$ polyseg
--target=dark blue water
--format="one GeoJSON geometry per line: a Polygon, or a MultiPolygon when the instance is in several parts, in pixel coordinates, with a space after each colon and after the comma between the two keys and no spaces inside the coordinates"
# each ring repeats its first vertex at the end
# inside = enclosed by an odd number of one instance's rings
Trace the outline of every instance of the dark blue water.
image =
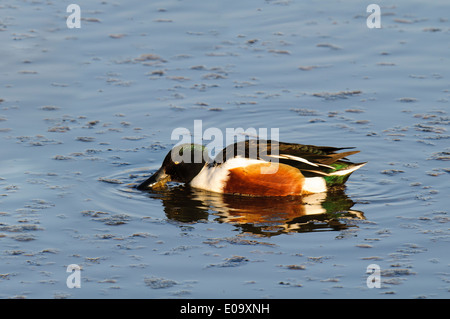
{"type": "Polygon", "coordinates": [[[5,298],[376,298],[448,298],[450,274],[448,253],[449,93],[449,6],[444,0],[426,4],[408,0],[381,7],[381,29],[368,29],[366,7],[356,1],[252,1],[236,4],[215,1],[204,3],[169,1],[147,4],[140,2],[81,1],[81,29],[69,29],[66,25],[66,5],[37,1],[7,2],[0,5],[1,72],[0,107],[0,297],[5,298]],[[312,199],[312,203],[247,201],[179,188],[149,194],[136,191],[131,186],[155,170],[175,141],[170,138],[174,129],[182,127],[194,133],[194,120],[202,120],[203,128],[278,129],[280,141],[333,146],[353,146],[362,152],[352,156],[355,161],[370,163],[353,174],[343,195],[312,199]],[[374,263],[381,267],[381,289],[366,287],[366,267],[374,263]],[[68,289],[66,267],[71,264],[81,265],[81,288],[68,289]]]}

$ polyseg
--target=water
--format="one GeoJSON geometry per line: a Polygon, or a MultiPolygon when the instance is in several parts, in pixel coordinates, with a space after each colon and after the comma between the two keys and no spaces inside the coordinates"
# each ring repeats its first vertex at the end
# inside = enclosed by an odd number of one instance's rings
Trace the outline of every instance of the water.
{"type": "Polygon", "coordinates": [[[244,3],[168,1],[147,3],[141,2],[77,1],[81,8],[81,29],[66,28],[66,5],[45,1],[4,1],[0,6],[1,73],[0,131],[1,155],[0,178],[0,297],[10,298],[448,298],[450,289],[448,169],[449,81],[449,3],[437,0],[431,5],[413,1],[380,4],[382,29],[368,29],[366,7],[357,1],[254,1],[244,3]],[[142,193],[131,187],[156,169],[175,141],[170,138],[174,128],[183,127],[193,132],[195,120],[202,120],[203,128],[278,128],[281,141],[336,146],[353,146],[362,151],[351,159],[370,162],[351,176],[344,194],[331,194],[303,206],[292,200],[267,202],[210,194],[175,186],[162,192],[142,193]],[[366,267],[374,263],[381,267],[382,288],[368,289],[366,267]],[[66,267],[71,264],[81,265],[81,289],[68,289],[66,267]],[[304,210],[313,208],[321,213],[309,216],[304,210]]]}

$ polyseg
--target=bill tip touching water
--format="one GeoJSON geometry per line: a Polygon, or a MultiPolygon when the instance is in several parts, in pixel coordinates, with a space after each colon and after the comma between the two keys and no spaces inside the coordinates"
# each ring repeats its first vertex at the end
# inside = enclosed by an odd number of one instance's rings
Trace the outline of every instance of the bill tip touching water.
{"type": "Polygon", "coordinates": [[[351,174],[367,162],[357,163],[350,162],[346,157],[358,153],[350,147],[342,148],[279,142],[272,140],[251,139],[229,145],[216,155],[214,159],[210,159],[206,147],[198,144],[183,144],[175,146],[166,156],[160,168],[152,175],[137,186],[138,190],[149,190],[163,187],[170,181],[184,183],[194,188],[218,193],[257,196],[275,196],[306,195],[325,192],[335,188],[343,187],[351,174]]]}

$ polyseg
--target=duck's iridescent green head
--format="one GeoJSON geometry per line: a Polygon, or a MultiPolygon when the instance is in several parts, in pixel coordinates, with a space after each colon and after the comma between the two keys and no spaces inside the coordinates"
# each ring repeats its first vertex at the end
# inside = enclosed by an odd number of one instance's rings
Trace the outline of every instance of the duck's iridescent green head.
{"type": "Polygon", "coordinates": [[[166,156],[160,168],[150,177],[139,185],[136,188],[142,190],[148,189],[163,187],[167,182],[171,181],[183,183],[189,183],[202,169],[208,161],[208,153],[206,149],[203,145],[195,144],[180,144],[182,145],[175,146],[166,156]]]}

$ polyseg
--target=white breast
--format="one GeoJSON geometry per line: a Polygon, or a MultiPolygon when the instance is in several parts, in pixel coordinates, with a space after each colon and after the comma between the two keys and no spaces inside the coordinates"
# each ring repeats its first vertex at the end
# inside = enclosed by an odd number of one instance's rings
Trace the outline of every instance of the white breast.
{"type": "Polygon", "coordinates": [[[206,190],[214,192],[222,193],[225,185],[229,178],[229,170],[235,168],[240,167],[244,167],[253,164],[267,163],[266,161],[255,159],[251,159],[240,157],[236,157],[231,159],[220,165],[211,167],[205,166],[200,172],[190,183],[191,186],[197,188],[206,190]]]}

